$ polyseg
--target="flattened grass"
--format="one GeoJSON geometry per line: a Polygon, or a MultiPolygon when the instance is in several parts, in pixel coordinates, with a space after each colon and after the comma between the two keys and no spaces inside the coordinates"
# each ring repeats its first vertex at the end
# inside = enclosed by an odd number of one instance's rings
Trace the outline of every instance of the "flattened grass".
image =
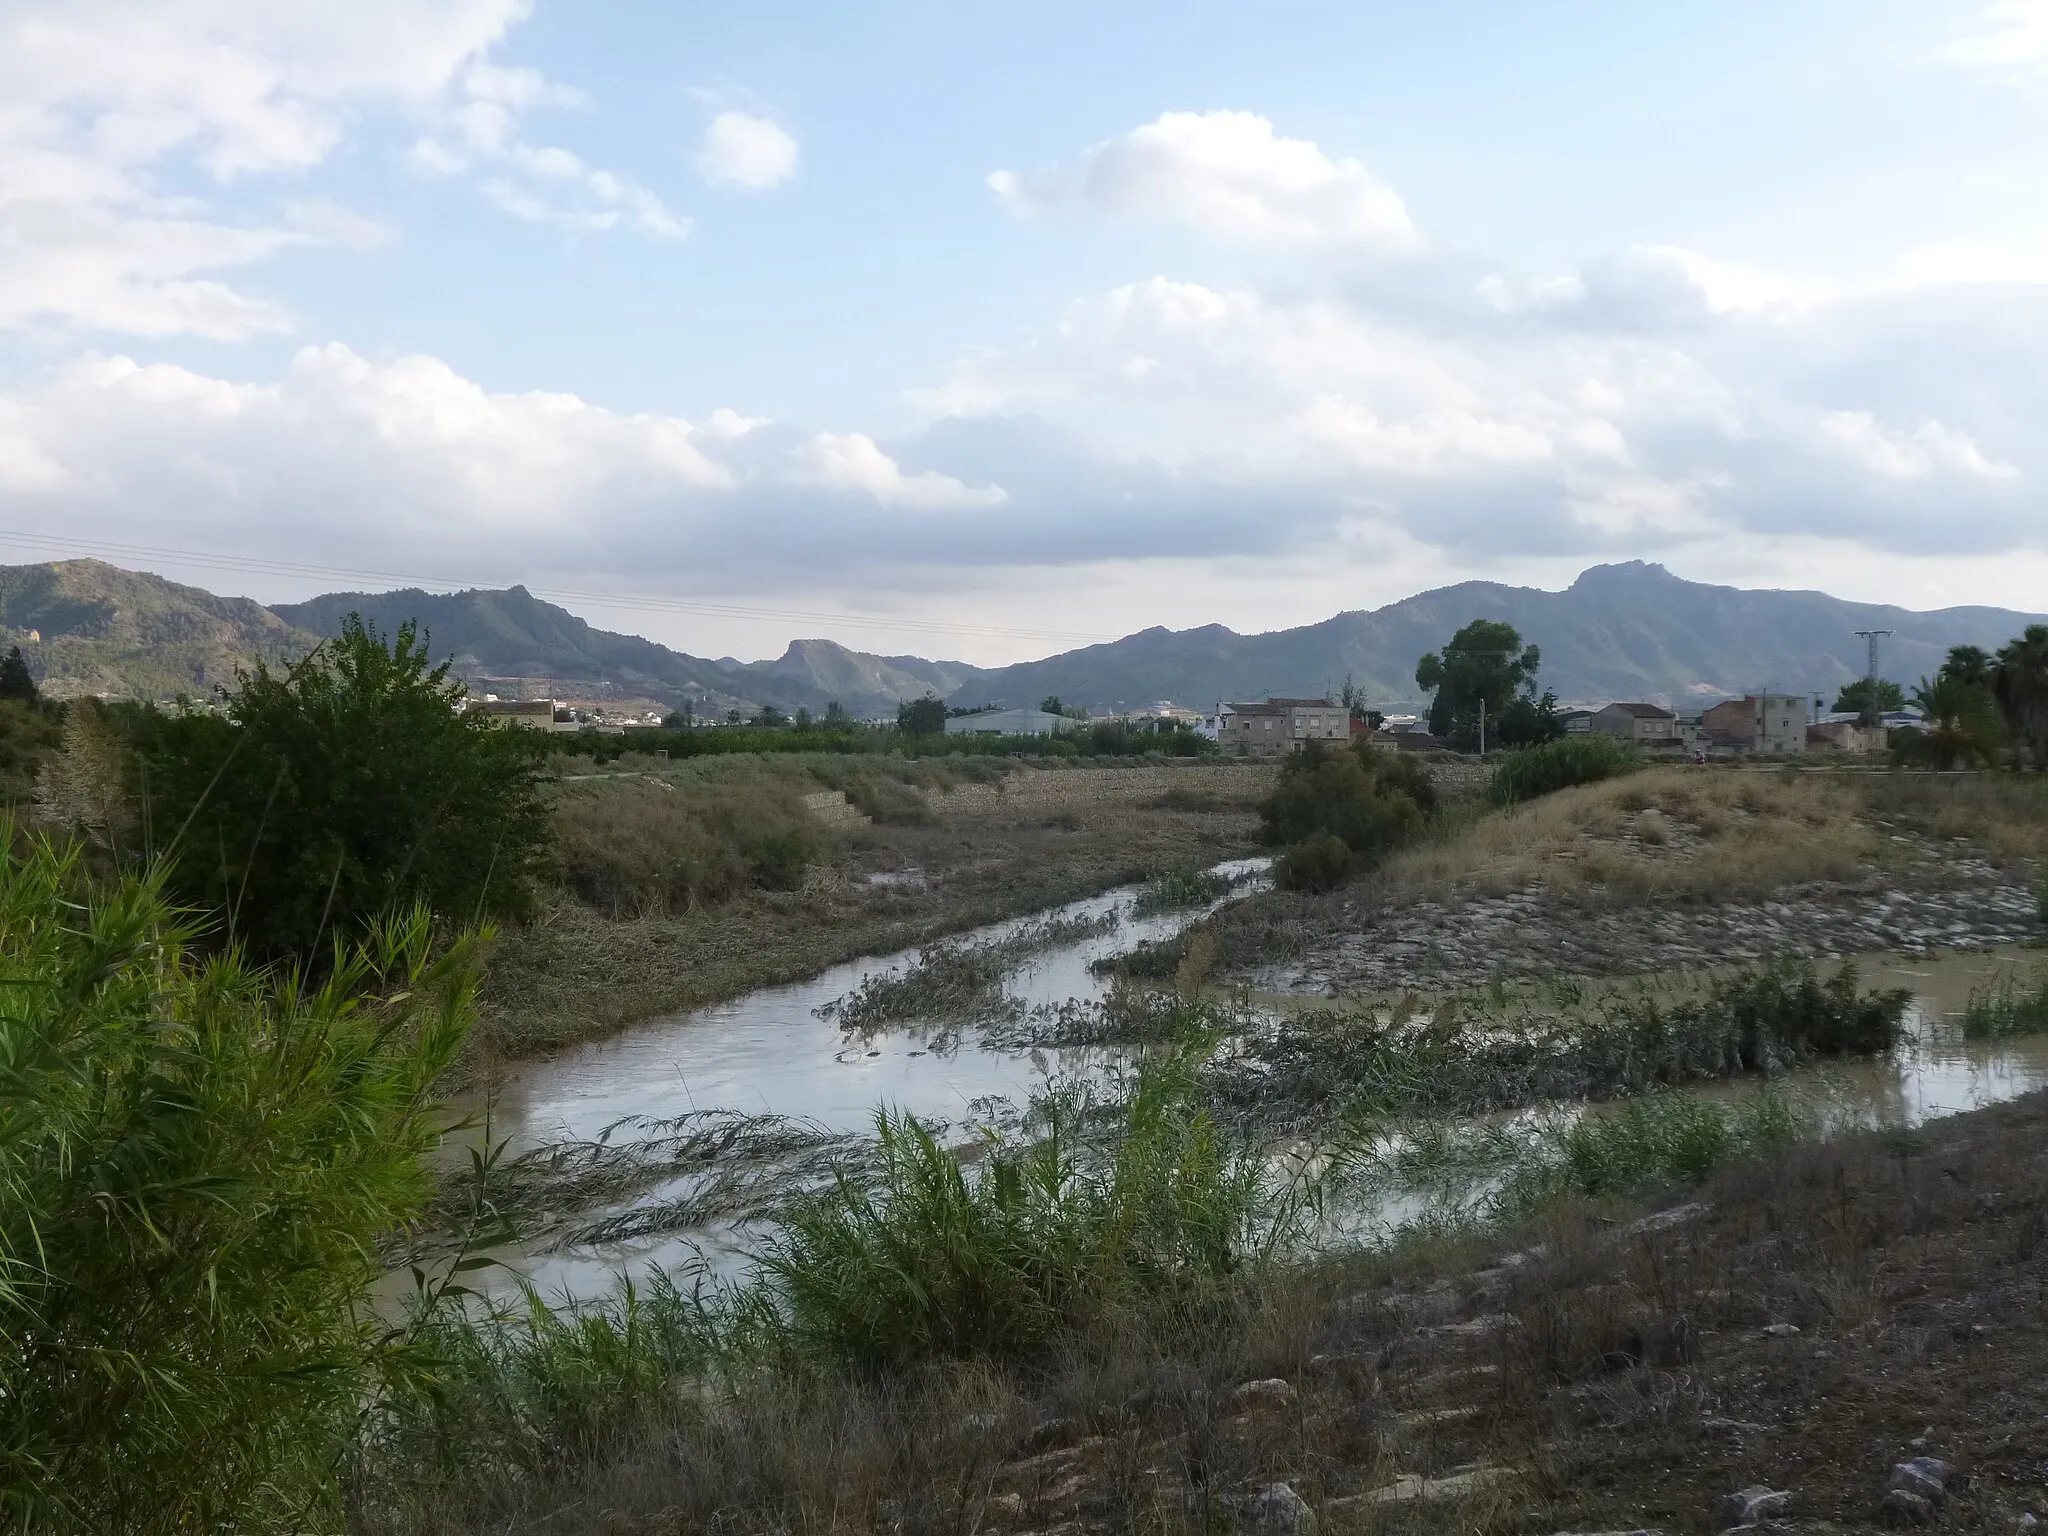
{"type": "Polygon", "coordinates": [[[1770,774],[1670,765],[1608,781],[1560,790],[1501,814],[1469,818],[1396,855],[1385,868],[1384,881],[1395,889],[1443,896],[1460,887],[1501,894],[1540,883],[1564,897],[1589,904],[1671,900],[1717,901],[1760,897],[1806,881],[1851,881],[1888,860],[1895,845],[1870,824],[1861,782],[1842,775],[1770,774]]]}

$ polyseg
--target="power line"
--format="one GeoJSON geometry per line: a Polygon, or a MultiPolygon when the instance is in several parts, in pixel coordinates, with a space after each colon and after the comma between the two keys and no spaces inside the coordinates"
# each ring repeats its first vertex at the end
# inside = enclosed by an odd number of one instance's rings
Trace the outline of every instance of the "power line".
{"type": "MultiPolygon", "coordinates": [[[[1114,637],[1102,633],[1064,632],[867,615],[761,608],[644,594],[626,594],[524,584],[532,595],[563,601],[592,602],[619,609],[768,621],[829,624],[848,627],[1004,638],[1099,643],[1114,637]]],[[[485,588],[488,583],[437,576],[373,571],[251,556],[222,555],[154,546],[68,538],[0,530],[0,541],[130,559],[171,560],[202,569],[229,570],[257,574],[447,588],[485,588]]]]}

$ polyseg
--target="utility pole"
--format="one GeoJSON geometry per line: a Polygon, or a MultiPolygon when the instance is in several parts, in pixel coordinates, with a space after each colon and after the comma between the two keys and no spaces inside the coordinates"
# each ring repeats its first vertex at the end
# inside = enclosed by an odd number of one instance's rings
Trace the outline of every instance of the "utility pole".
{"type": "Polygon", "coordinates": [[[1483,760],[1485,753],[1486,702],[1482,696],[1479,700],[1478,728],[1479,744],[1479,756],[1483,760]]]}
{"type": "Polygon", "coordinates": [[[1891,635],[1895,632],[1887,629],[1854,632],[1867,640],[1868,651],[1865,707],[1859,719],[1859,725],[1876,725],[1881,721],[1878,705],[1878,687],[1880,639],[1891,635]]]}

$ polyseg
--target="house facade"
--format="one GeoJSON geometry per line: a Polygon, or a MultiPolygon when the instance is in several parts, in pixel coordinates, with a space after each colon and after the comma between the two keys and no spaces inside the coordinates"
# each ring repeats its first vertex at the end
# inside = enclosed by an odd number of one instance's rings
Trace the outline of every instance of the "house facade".
{"type": "Polygon", "coordinates": [[[1645,747],[1671,746],[1679,743],[1678,718],[1672,711],[1647,702],[1614,702],[1592,713],[1586,729],[1592,732],[1618,737],[1630,744],[1645,747]]]}
{"type": "Polygon", "coordinates": [[[1301,750],[1308,740],[1341,743],[1349,738],[1349,711],[1343,706],[1328,699],[1270,698],[1261,703],[1244,702],[1225,705],[1218,712],[1217,740],[1225,754],[1239,756],[1280,756],[1301,750]]]}
{"type": "Polygon", "coordinates": [[[1807,748],[1810,701],[1804,694],[1767,693],[1724,702],[1703,712],[1700,721],[1708,743],[1723,750],[1766,755],[1804,754],[1807,748]]]}

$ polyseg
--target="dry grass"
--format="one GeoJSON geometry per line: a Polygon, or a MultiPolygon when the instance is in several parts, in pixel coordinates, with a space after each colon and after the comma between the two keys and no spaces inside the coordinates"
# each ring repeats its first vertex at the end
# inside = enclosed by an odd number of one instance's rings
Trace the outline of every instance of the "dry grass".
{"type": "Polygon", "coordinates": [[[1968,839],[1981,845],[2001,864],[2048,860],[2048,775],[2001,773],[1965,774],[1901,773],[1858,777],[1857,788],[1867,804],[1875,812],[1939,839],[1968,839]]]}
{"type": "Polygon", "coordinates": [[[1241,855],[1257,848],[1257,820],[1241,802],[1232,769],[1182,769],[1194,798],[1187,804],[1080,800],[1059,817],[996,796],[974,816],[926,814],[931,795],[1001,772],[977,760],[903,763],[772,761],[736,757],[623,764],[674,786],[618,775],[563,785],[563,823],[581,843],[569,866],[575,885],[555,899],[539,923],[500,938],[488,964],[484,1019],[473,1040],[478,1058],[513,1058],[568,1046],[651,1017],[724,1000],[757,987],[796,981],[855,956],[886,953],[1155,875],[1241,855]],[[821,830],[817,854],[790,889],[761,889],[744,837],[759,826],[790,826],[799,794],[827,787],[844,789],[856,805],[901,802],[873,825],[821,830]]]}
{"type": "Polygon", "coordinates": [[[1761,896],[1807,881],[1852,881],[1888,859],[1894,844],[1870,822],[1862,783],[1844,776],[1662,767],[1621,779],[1559,791],[1517,809],[1450,825],[1442,835],[1396,855],[1382,875],[1393,890],[1442,896],[1459,887],[1497,894],[1541,883],[1558,895],[1589,904],[1678,899],[1712,901],[1761,896]]]}

